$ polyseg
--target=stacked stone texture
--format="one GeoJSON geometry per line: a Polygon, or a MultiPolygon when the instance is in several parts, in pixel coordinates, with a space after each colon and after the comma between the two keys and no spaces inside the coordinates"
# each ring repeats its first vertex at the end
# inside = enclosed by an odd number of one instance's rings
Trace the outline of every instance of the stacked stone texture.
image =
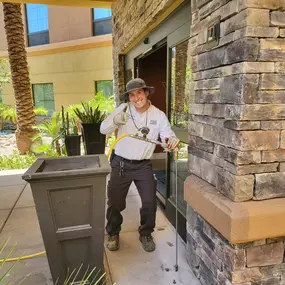
{"type": "MultiPolygon", "coordinates": [[[[285,37],[285,0],[192,0],[192,25],[188,52],[191,57],[192,87],[192,102],[190,106],[189,139],[189,171],[211,184],[221,193],[231,200],[237,202],[285,197],[285,37]],[[213,48],[207,44],[207,27],[220,16],[221,25],[219,45],[213,48]]],[[[233,284],[246,285],[285,285],[284,238],[270,239],[237,245],[232,245],[188,205],[187,214],[187,252],[189,263],[203,285],[229,285],[233,284]]]]}
{"type": "Polygon", "coordinates": [[[202,285],[229,285],[233,284],[242,285],[284,285],[285,283],[284,238],[269,239],[236,245],[232,245],[190,207],[188,205],[187,212],[187,258],[190,265],[196,276],[199,278],[202,285]]]}
{"type": "Polygon", "coordinates": [[[285,128],[285,37],[285,10],[285,2],[274,0],[214,0],[210,1],[197,1],[196,8],[194,4],[189,50],[192,60],[191,64],[192,78],[192,103],[190,107],[191,120],[189,126],[190,141],[189,152],[191,156],[189,160],[189,167],[190,171],[215,186],[217,190],[232,200],[238,202],[252,200],[260,200],[285,196],[285,128]],[[207,43],[207,28],[210,22],[220,15],[221,22],[220,39],[219,46],[209,49],[207,43]]]}

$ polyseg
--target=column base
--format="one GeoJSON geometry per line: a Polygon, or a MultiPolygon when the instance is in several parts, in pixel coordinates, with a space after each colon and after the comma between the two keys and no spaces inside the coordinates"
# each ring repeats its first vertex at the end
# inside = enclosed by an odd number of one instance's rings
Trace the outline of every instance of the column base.
{"type": "Polygon", "coordinates": [[[193,175],[190,175],[185,182],[185,199],[188,203],[187,210],[187,256],[188,262],[195,274],[200,280],[202,285],[229,285],[233,284],[246,285],[285,285],[285,268],[284,253],[285,231],[285,199],[278,199],[263,201],[254,201],[239,203],[235,203],[218,193],[216,189],[208,183],[193,175]]]}

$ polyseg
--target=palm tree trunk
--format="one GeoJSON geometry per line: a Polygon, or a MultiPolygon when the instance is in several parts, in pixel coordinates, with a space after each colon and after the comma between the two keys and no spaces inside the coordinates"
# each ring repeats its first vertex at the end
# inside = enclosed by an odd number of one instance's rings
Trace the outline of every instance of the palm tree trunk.
{"type": "Polygon", "coordinates": [[[24,29],[21,10],[21,4],[15,3],[2,3],[3,5],[5,29],[8,46],[9,61],[11,70],[12,80],[16,105],[17,120],[16,141],[19,152],[23,154],[29,151],[31,146],[32,141],[31,139],[35,132],[32,128],[35,124],[35,115],[28,68],[24,36],[24,29]]]}

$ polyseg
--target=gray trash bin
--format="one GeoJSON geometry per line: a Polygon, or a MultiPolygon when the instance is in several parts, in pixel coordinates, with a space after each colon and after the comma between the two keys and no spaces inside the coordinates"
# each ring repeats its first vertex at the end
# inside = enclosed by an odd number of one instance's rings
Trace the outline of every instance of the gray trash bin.
{"type": "Polygon", "coordinates": [[[40,158],[25,172],[22,178],[30,183],[43,239],[52,276],[54,283],[58,280],[57,285],[62,285],[68,273],[83,266],[76,280],[80,281],[88,267],[90,272],[94,267],[104,273],[104,268],[103,264],[104,252],[105,201],[106,195],[106,179],[110,169],[109,163],[105,155],[90,155],[86,156],[55,158],[40,158]]]}

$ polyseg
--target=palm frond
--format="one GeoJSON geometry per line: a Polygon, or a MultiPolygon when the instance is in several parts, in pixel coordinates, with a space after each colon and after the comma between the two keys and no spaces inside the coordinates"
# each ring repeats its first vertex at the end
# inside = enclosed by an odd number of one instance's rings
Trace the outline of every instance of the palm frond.
{"type": "MultiPolygon", "coordinates": [[[[7,262],[8,259],[14,251],[16,246],[16,245],[11,248],[2,260],[2,263],[0,260],[0,284],[3,284],[3,282],[7,282],[4,284],[7,285],[11,283],[15,278],[18,275],[11,276],[13,277],[8,280],[8,279],[12,271],[18,263],[20,261],[20,257],[14,262],[12,262],[10,266],[2,273],[1,271],[4,266],[7,262]]],[[[9,239],[7,239],[2,245],[0,249],[0,255],[2,255],[2,254],[7,247],[7,246],[9,239]]],[[[24,281],[30,275],[26,275],[19,281],[18,285],[22,284],[24,281]]]]}
{"type": "MultiPolygon", "coordinates": [[[[82,278],[79,279],[81,279],[80,283],[76,283],[76,284],[81,285],[86,285],[87,283],[91,285],[97,285],[106,275],[106,273],[99,275],[100,274],[100,270],[96,270],[96,267],[95,267],[90,271],[88,266],[84,273],[82,278]],[[96,275],[95,273],[96,271],[96,275]]],[[[68,270],[66,279],[64,281],[63,285],[65,285],[74,284],[81,270],[82,270],[83,265],[82,263],[78,270],[74,269],[69,275],[69,268],[68,270]]],[[[54,285],[57,285],[57,281],[56,284],[54,285]]]]}

